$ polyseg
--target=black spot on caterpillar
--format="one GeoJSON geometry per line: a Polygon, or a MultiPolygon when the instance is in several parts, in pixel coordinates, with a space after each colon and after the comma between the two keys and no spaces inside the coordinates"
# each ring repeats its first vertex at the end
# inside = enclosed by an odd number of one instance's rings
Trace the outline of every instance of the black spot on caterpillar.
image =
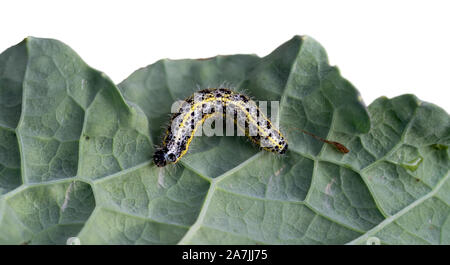
{"type": "Polygon", "coordinates": [[[171,117],[170,125],[167,130],[161,147],[157,148],[153,157],[154,163],[159,167],[163,167],[168,164],[173,163],[177,163],[182,156],[185,155],[194,136],[199,127],[203,124],[205,120],[215,115],[233,116],[233,120],[242,131],[256,144],[266,151],[283,154],[287,151],[288,145],[287,141],[278,129],[274,127],[269,119],[260,111],[255,102],[246,96],[225,88],[217,89],[205,89],[197,92],[185,100],[183,105],[171,117]]]}

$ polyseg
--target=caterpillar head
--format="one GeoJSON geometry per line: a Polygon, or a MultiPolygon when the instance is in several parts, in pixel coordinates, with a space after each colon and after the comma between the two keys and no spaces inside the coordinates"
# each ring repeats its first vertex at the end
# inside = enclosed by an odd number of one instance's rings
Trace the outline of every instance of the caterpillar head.
{"type": "Polygon", "coordinates": [[[154,154],[153,159],[154,162],[156,166],[161,167],[163,167],[170,163],[172,163],[176,161],[177,159],[176,155],[172,153],[168,152],[167,148],[162,148],[164,149],[157,149],[154,154]]]}

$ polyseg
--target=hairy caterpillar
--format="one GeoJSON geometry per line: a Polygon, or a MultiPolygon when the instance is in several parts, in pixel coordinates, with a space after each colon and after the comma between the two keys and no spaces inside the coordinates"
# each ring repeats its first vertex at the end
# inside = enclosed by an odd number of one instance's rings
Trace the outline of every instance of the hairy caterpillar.
{"type": "MultiPolygon", "coordinates": [[[[276,153],[283,154],[287,151],[288,145],[287,141],[278,129],[273,126],[271,122],[256,105],[256,103],[244,95],[237,93],[225,88],[207,89],[201,90],[189,97],[182,103],[186,103],[178,108],[177,112],[172,115],[171,123],[166,132],[162,146],[156,149],[153,158],[155,164],[159,167],[163,167],[168,164],[173,163],[177,163],[182,156],[188,151],[189,146],[199,127],[209,118],[216,115],[228,117],[231,115],[239,130],[242,132],[263,149],[267,151],[276,153]]],[[[313,137],[322,142],[332,145],[340,152],[345,154],[350,151],[341,143],[324,139],[302,129],[292,128],[300,131],[313,137]]]]}
{"type": "Polygon", "coordinates": [[[186,153],[193,138],[198,128],[202,125],[205,120],[215,115],[219,115],[228,116],[233,115],[233,119],[239,129],[244,132],[251,140],[262,148],[267,151],[283,154],[287,151],[288,144],[285,138],[278,129],[273,126],[271,122],[260,110],[256,105],[256,103],[244,95],[236,93],[226,88],[220,88],[218,89],[206,89],[199,91],[185,100],[184,104],[172,116],[170,125],[166,132],[162,146],[155,151],[153,158],[154,162],[158,167],[162,167],[168,164],[178,162],[181,157],[186,153]]]}

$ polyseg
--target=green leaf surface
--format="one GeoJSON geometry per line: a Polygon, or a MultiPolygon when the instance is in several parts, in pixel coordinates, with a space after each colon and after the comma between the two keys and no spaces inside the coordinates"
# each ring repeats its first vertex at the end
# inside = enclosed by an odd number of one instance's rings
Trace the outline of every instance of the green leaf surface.
{"type": "Polygon", "coordinates": [[[161,60],[137,71],[117,86],[104,74],[86,65],[73,50],[57,40],[29,38],[0,54],[0,244],[65,244],[69,237],[79,236],[82,244],[365,244],[375,236],[384,244],[450,244],[450,187],[449,172],[450,116],[439,107],[419,100],[412,94],[389,99],[382,96],[366,108],[357,90],[341,76],[337,68],[329,65],[325,50],[311,37],[294,37],[267,56],[243,55],[220,56],[198,60],[161,60]],[[278,121],[290,145],[286,155],[277,155],[260,150],[243,137],[195,137],[187,155],[177,164],[158,169],[151,160],[155,145],[159,145],[170,116],[172,103],[190,95],[198,89],[225,85],[247,94],[255,100],[279,101],[278,121]],[[351,149],[347,155],[297,130],[304,129],[324,138],[339,142],[351,149]]]}

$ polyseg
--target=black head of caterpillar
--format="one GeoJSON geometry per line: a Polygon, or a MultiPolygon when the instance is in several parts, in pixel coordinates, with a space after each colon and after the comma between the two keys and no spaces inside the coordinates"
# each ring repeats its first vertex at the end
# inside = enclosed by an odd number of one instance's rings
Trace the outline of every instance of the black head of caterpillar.
{"type": "Polygon", "coordinates": [[[167,130],[161,147],[157,149],[153,157],[154,163],[159,167],[163,167],[168,164],[177,162],[187,151],[196,131],[203,123],[206,119],[214,115],[228,115],[232,114],[233,118],[239,129],[243,130],[250,139],[264,150],[281,154],[287,153],[288,145],[287,141],[278,129],[273,126],[271,122],[260,110],[253,101],[246,96],[225,88],[207,89],[201,90],[186,99],[176,113],[172,115],[170,125],[167,130]],[[245,119],[245,124],[244,128],[240,127],[238,123],[238,114],[245,119]],[[232,110],[228,113],[225,109],[232,110]]]}
{"type": "Polygon", "coordinates": [[[176,157],[175,154],[169,153],[168,154],[167,148],[156,149],[153,159],[156,166],[157,165],[159,167],[164,167],[166,164],[175,162],[176,161],[176,157]]]}

